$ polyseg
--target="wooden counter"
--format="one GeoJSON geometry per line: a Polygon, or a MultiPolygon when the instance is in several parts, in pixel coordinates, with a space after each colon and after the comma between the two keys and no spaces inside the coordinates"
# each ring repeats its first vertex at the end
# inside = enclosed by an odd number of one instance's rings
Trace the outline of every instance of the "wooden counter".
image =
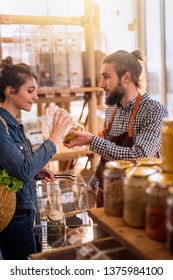
{"type": "Polygon", "coordinates": [[[147,236],[144,229],[139,229],[131,227],[128,227],[125,223],[122,218],[112,217],[114,216],[109,216],[104,213],[104,208],[91,208],[88,212],[89,216],[106,232],[113,237],[124,246],[139,259],[152,260],[173,260],[173,255],[171,255],[166,247],[166,243],[158,242],[152,239],[147,236]]]}

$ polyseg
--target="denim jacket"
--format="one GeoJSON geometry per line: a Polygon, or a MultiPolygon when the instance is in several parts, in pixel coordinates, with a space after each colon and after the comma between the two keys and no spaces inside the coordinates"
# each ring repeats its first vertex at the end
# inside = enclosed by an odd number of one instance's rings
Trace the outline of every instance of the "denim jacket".
{"type": "Polygon", "coordinates": [[[0,169],[6,169],[9,174],[14,177],[22,181],[22,189],[16,193],[16,209],[36,209],[36,187],[35,183],[34,178],[37,175],[56,152],[56,147],[54,143],[50,140],[46,140],[37,150],[33,152],[30,141],[27,138],[24,132],[23,125],[18,123],[18,121],[8,112],[4,109],[0,107],[0,114],[5,120],[8,126],[9,136],[4,125],[0,119],[0,169]]]}

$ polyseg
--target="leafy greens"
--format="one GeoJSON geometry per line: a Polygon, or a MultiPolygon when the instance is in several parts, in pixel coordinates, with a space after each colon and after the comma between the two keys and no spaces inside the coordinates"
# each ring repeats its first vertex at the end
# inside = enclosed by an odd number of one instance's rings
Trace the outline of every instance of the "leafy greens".
{"type": "Polygon", "coordinates": [[[0,170],[0,185],[4,185],[10,192],[15,192],[19,191],[22,187],[22,181],[21,181],[14,177],[8,174],[9,173],[5,170],[0,170]]]}

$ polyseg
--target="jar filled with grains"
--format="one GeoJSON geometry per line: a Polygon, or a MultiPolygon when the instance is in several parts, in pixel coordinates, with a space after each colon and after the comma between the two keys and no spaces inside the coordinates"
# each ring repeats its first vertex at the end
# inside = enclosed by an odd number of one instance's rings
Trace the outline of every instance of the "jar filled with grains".
{"type": "Polygon", "coordinates": [[[133,165],[131,162],[127,161],[111,161],[107,162],[105,167],[106,167],[103,175],[104,177],[104,212],[108,215],[119,217],[122,217],[123,213],[123,199],[124,201],[123,194],[123,181],[125,174],[125,170],[128,168],[132,167],[133,165]]]}
{"type": "Polygon", "coordinates": [[[164,172],[171,173],[173,173],[173,118],[172,120],[167,118],[164,119],[164,124],[162,130],[162,150],[163,164],[163,168],[164,172]]]}
{"type": "Polygon", "coordinates": [[[146,191],[147,195],[146,219],[146,234],[150,237],[156,240],[161,241],[166,241],[166,203],[168,195],[168,188],[172,183],[173,185],[173,174],[163,173],[159,174],[154,174],[148,178],[150,183],[149,186],[146,191]]]}
{"type": "Polygon", "coordinates": [[[124,179],[124,185],[123,183],[124,191],[124,208],[123,217],[126,224],[130,226],[140,228],[144,228],[145,224],[145,219],[146,199],[147,195],[146,194],[146,188],[147,188],[149,184],[148,180],[148,176],[154,173],[158,172],[157,168],[151,167],[136,166],[131,170],[130,170],[124,179]]]}
{"type": "Polygon", "coordinates": [[[168,194],[166,210],[166,223],[167,237],[166,235],[167,242],[167,246],[170,253],[173,254],[173,185],[168,188],[168,194]]]}

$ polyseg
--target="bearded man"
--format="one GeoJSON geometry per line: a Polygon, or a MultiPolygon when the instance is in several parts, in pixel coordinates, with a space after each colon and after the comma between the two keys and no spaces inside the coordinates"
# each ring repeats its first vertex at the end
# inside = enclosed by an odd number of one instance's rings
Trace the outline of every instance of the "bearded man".
{"type": "MultiPolygon", "coordinates": [[[[105,57],[101,65],[100,74],[101,77],[99,86],[102,87],[105,92],[105,103],[107,106],[105,114],[105,122],[103,132],[103,137],[99,137],[88,132],[84,131],[70,131],[70,133],[76,135],[77,137],[73,142],[68,145],[64,143],[66,147],[71,148],[75,146],[89,145],[91,151],[93,151],[101,156],[96,171],[90,180],[88,188],[97,192],[98,188],[103,188],[103,173],[106,161],[121,160],[126,160],[134,162],[137,158],[155,157],[162,158],[161,137],[161,131],[163,124],[163,119],[168,116],[167,110],[160,102],[151,99],[148,93],[141,93],[141,83],[140,79],[143,69],[142,64],[143,58],[140,48],[130,53],[124,50],[120,50],[105,57]]],[[[103,206],[103,196],[97,206],[103,206]]]]}

